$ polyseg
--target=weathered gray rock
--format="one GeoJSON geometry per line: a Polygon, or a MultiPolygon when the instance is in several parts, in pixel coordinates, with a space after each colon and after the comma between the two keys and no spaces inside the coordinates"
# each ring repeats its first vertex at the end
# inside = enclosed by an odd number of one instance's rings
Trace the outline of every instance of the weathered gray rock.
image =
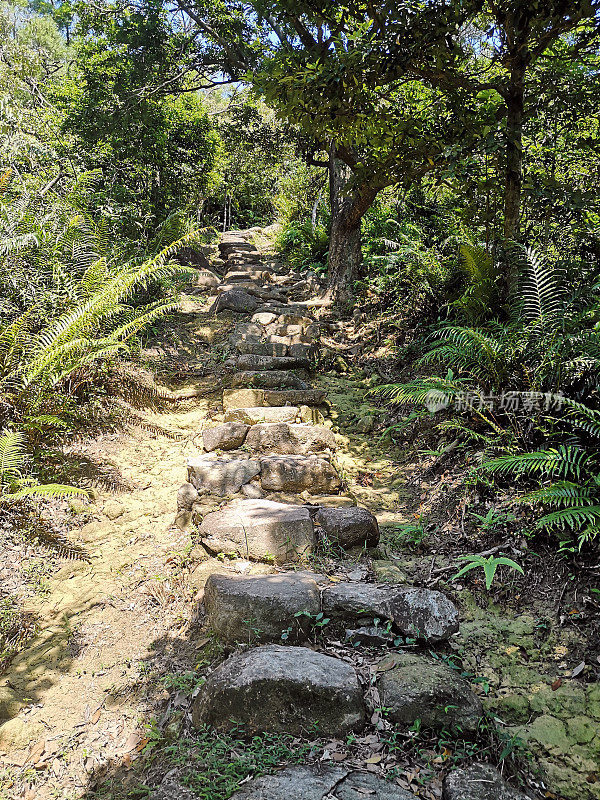
{"type": "Polygon", "coordinates": [[[220,496],[225,496],[237,493],[243,485],[247,483],[260,473],[260,464],[257,460],[240,458],[217,457],[210,455],[192,458],[188,462],[188,480],[199,492],[211,493],[220,496]]]}
{"type": "Polygon", "coordinates": [[[322,390],[307,389],[309,390],[266,391],[264,392],[265,400],[268,405],[290,405],[299,406],[303,405],[310,406],[319,406],[326,403],[326,392],[322,390]]]}
{"type": "Polygon", "coordinates": [[[205,429],[202,434],[204,449],[209,452],[219,449],[227,451],[239,448],[243,444],[250,426],[239,421],[226,420],[226,423],[212,428],[205,429]]]}
{"type": "Polygon", "coordinates": [[[268,492],[284,492],[299,493],[306,491],[312,494],[324,494],[338,491],[341,486],[341,480],[337,472],[331,464],[323,459],[313,456],[276,455],[260,459],[261,473],[261,487],[268,492]]]}
{"type": "Polygon", "coordinates": [[[235,346],[239,353],[244,354],[249,354],[254,356],[269,357],[284,357],[288,355],[289,347],[286,343],[272,342],[251,341],[244,339],[235,341],[235,346]]]}
{"type": "Polygon", "coordinates": [[[232,382],[235,387],[249,387],[271,389],[281,388],[302,389],[308,389],[308,385],[303,380],[293,373],[279,370],[273,370],[264,372],[256,371],[242,371],[234,375],[232,382]]]}
{"type": "Polygon", "coordinates": [[[252,408],[270,405],[265,402],[265,394],[264,390],[247,388],[249,389],[225,389],[223,392],[223,407],[225,411],[233,409],[248,408],[252,408]]]}
{"type": "Polygon", "coordinates": [[[221,281],[218,275],[209,269],[200,269],[194,283],[197,289],[213,289],[220,285],[221,281]]]}
{"type": "Polygon", "coordinates": [[[360,545],[368,547],[375,547],[379,541],[379,529],[376,517],[365,508],[354,507],[352,508],[320,508],[315,517],[315,523],[322,528],[328,540],[339,545],[344,548],[360,545]]]}
{"type": "Polygon", "coordinates": [[[237,360],[237,367],[241,370],[254,371],[265,370],[269,371],[276,370],[310,369],[311,365],[307,359],[303,358],[294,358],[286,356],[280,357],[265,355],[241,354],[237,360]]]}
{"type": "Polygon", "coordinates": [[[459,625],[457,608],[445,595],[437,591],[412,587],[388,586],[356,582],[341,582],[328,588],[323,594],[323,611],[334,620],[352,622],[362,618],[371,620],[375,618],[391,620],[396,631],[402,635],[433,643],[445,640],[458,631],[459,625]]]}
{"type": "Polygon", "coordinates": [[[278,574],[259,576],[231,576],[212,574],[205,585],[204,602],[208,622],[212,630],[222,639],[229,642],[242,641],[280,642],[283,632],[291,628],[288,640],[291,644],[297,638],[304,639],[309,629],[308,619],[294,616],[301,611],[315,616],[320,610],[320,593],[317,583],[310,577],[290,572],[278,574]]]}
{"type": "Polygon", "coordinates": [[[250,560],[269,561],[280,563],[298,560],[310,553],[314,545],[314,528],[308,511],[305,507],[278,503],[266,500],[245,499],[234,501],[221,509],[205,516],[199,528],[199,536],[205,546],[212,552],[235,553],[250,560]]]}
{"type": "Polygon", "coordinates": [[[254,314],[251,321],[262,326],[266,326],[276,321],[278,317],[276,314],[269,312],[259,312],[254,314]]]}
{"type": "Polygon", "coordinates": [[[246,498],[253,499],[259,499],[265,497],[265,492],[261,488],[259,483],[253,481],[241,487],[241,492],[246,498]]]}
{"type": "Polygon", "coordinates": [[[412,587],[398,587],[392,594],[390,598],[390,617],[393,621],[396,628],[404,635],[434,643],[446,640],[459,630],[459,617],[457,608],[447,596],[440,592],[428,589],[412,587]]]}
{"type": "Polygon", "coordinates": [[[213,307],[213,311],[217,313],[224,310],[230,310],[239,313],[253,313],[259,305],[257,298],[242,289],[236,288],[232,288],[219,295],[213,307]]]}
{"type": "Polygon", "coordinates": [[[252,452],[287,455],[305,455],[335,450],[337,446],[334,434],[328,427],[302,424],[292,424],[291,423],[267,423],[254,425],[249,432],[245,442],[252,452]]]}
{"type": "Polygon", "coordinates": [[[362,800],[368,798],[375,800],[417,800],[415,795],[375,775],[361,772],[351,772],[340,767],[327,765],[317,766],[296,766],[288,767],[272,775],[255,778],[232,796],[232,800],[299,800],[362,800]]]}
{"type": "Polygon", "coordinates": [[[466,735],[473,734],[477,729],[479,720],[483,712],[481,701],[472,691],[467,681],[456,671],[443,662],[425,656],[407,653],[394,653],[386,657],[378,666],[379,675],[376,684],[380,694],[382,706],[386,707],[390,721],[411,725],[419,719],[424,729],[440,730],[447,729],[466,735]]]}
{"type": "Polygon", "coordinates": [[[247,732],[254,733],[265,731],[300,735],[309,731],[316,723],[320,735],[341,737],[364,726],[365,712],[362,692],[355,670],[347,663],[303,647],[289,647],[278,645],[265,645],[232,656],[210,674],[195,701],[192,709],[193,721],[196,726],[207,723],[219,729],[227,730],[237,724],[242,724],[247,732]]]}
{"type": "Polygon", "coordinates": [[[228,283],[243,282],[250,280],[262,281],[269,278],[269,273],[259,267],[255,267],[248,265],[243,269],[231,270],[226,273],[223,280],[228,283]]]}
{"type": "Polygon", "coordinates": [[[301,422],[312,425],[322,425],[325,423],[325,419],[322,413],[316,408],[311,407],[307,405],[301,405],[299,408],[299,413],[298,415],[301,422]]]}
{"type": "Polygon", "coordinates": [[[198,500],[199,496],[198,492],[192,484],[188,482],[182,485],[178,491],[177,500],[177,506],[178,510],[191,510],[194,503],[198,500]]]}
{"type": "Polygon", "coordinates": [[[273,407],[263,406],[258,407],[242,408],[228,410],[225,414],[225,421],[237,421],[242,422],[249,426],[253,426],[263,423],[291,423],[295,421],[298,414],[298,408],[291,406],[275,406],[273,407]]]}
{"type": "Polygon", "coordinates": [[[327,587],[323,593],[322,604],[322,611],[333,620],[351,622],[357,619],[367,619],[372,622],[375,617],[384,620],[389,618],[389,603],[390,593],[386,588],[371,584],[359,582],[341,582],[327,587]]]}
{"type": "Polygon", "coordinates": [[[149,800],[197,800],[197,796],[192,792],[186,788],[175,778],[167,774],[160,785],[150,796],[149,800]]]}
{"type": "Polygon", "coordinates": [[[443,800],[527,800],[526,796],[509,786],[502,778],[498,770],[488,764],[475,764],[467,768],[455,770],[446,776],[443,786],[443,800]]]}

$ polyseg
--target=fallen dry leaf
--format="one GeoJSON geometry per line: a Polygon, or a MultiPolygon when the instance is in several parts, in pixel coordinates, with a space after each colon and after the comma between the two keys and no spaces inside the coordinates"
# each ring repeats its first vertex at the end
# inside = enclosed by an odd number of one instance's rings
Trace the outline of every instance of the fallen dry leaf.
{"type": "Polygon", "coordinates": [[[553,691],[557,691],[562,685],[563,681],[562,682],[562,678],[557,678],[551,685],[551,687],[553,691]]]}

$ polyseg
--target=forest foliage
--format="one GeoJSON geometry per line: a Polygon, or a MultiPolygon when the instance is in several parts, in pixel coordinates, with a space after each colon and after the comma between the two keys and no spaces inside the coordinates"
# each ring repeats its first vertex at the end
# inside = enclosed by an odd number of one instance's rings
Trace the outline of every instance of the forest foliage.
{"type": "Polygon", "coordinates": [[[194,241],[195,232],[278,222],[276,245],[293,267],[326,275],[337,313],[350,313],[356,305],[393,320],[402,335],[390,358],[398,378],[378,388],[380,398],[398,409],[410,406],[479,457],[481,484],[516,482],[518,501],[533,509],[535,524],[571,550],[591,545],[600,530],[600,496],[598,371],[600,356],[600,160],[598,8],[596,2],[552,3],[338,3],[124,0],[17,1],[0,3],[0,275],[0,428],[23,431],[31,441],[70,425],[101,374],[154,320],[176,308],[173,259],[180,240],[194,241]],[[444,411],[431,411],[432,396],[444,411]]]}

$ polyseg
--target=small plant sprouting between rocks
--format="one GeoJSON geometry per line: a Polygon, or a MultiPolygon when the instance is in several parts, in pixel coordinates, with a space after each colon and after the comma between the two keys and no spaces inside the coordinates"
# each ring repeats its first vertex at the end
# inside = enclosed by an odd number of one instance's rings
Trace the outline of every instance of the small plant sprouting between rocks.
{"type": "Polygon", "coordinates": [[[511,559],[503,556],[498,557],[490,556],[486,558],[480,555],[464,555],[457,558],[458,561],[467,562],[456,574],[452,576],[451,580],[455,580],[473,569],[482,568],[485,576],[485,586],[488,591],[490,589],[496,575],[499,566],[506,566],[513,570],[518,572],[523,575],[524,572],[521,566],[511,559]]]}

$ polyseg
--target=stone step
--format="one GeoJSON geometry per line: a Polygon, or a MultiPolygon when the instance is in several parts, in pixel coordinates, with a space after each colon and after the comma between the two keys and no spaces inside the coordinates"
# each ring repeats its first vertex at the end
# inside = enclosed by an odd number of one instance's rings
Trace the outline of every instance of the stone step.
{"type": "Polygon", "coordinates": [[[355,669],[345,662],[304,647],[288,647],[277,645],[265,645],[232,656],[210,674],[193,703],[192,718],[194,726],[209,724],[220,730],[229,730],[241,724],[250,735],[265,732],[279,732],[294,735],[314,735],[314,725],[318,725],[318,735],[339,738],[362,729],[365,723],[365,707],[361,688],[355,669]]]}
{"type": "Polygon", "coordinates": [[[396,630],[404,636],[431,643],[435,643],[446,640],[459,630],[459,620],[457,608],[447,596],[438,591],[416,587],[398,586],[386,586],[357,582],[341,582],[326,588],[322,600],[322,611],[335,622],[355,624],[362,619],[366,623],[372,623],[375,618],[391,620],[396,630]]]}
{"type": "Polygon", "coordinates": [[[440,660],[421,655],[406,652],[390,654],[377,665],[376,686],[379,692],[382,706],[387,710],[387,719],[411,727],[417,719],[425,730],[450,730],[463,736],[470,736],[476,734],[483,712],[482,703],[459,672],[440,660]]]}
{"type": "Polygon", "coordinates": [[[243,444],[249,429],[249,425],[235,419],[230,419],[221,425],[205,429],[202,434],[204,449],[208,452],[219,450],[227,451],[239,449],[243,444]]]}
{"type": "MultiPolygon", "coordinates": [[[[326,460],[315,455],[284,454],[252,457],[239,451],[231,451],[218,455],[213,452],[190,458],[187,465],[188,483],[199,495],[210,494],[222,497],[235,495],[252,481],[265,493],[290,493],[299,494],[306,491],[309,495],[330,494],[337,492],[341,487],[341,480],[335,468],[326,460]]],[[[186,505],[180,504],[180,508],[191,509],[196,499],[187,487],[180,497],[186,498],[186,505]]],[[[307,438],[302,447],[317,447],[324,443],[317,432],[315,438],[307,438]]],[[[246,443],[252,431],[261,426],[252,426],[246,436],[246,443]]]]}
{"type": "Polygon", "coordinates": [[[188,475],[188,481],[196,490],[200,494],[213,494],[219,496],[230,496],[240,491],[242,487],[260,474],[261,468],[259,459],[243,458],[235,455],[227,456],[217,456],[212,454],[190,458],[187,465],[188,475]]]}
{"type": "Polygon", "coordinates": [[[250,389],[227,389],[223,391],[223,406],[224,410],[272,406],[285,406],[289,405],[298,407],[302,405],[311,406],[320,406],[326,404],[326,391],[317,389],[297,390],[265,390],[248,388],[250,389]]]}
{"type": "Polygon", "coordinates": [[[379,624],[378,632],[384,629],[384,623],[388,620],[392,623],[391,642],[399,635],[411,636],[429,644],[436,643],[447,638],[458,629],[458,615],[451,601],[439,592],[420,588],[403,586],[383,587],[359,582],[334,584],[324,575],[290,572],[264,576],[241,576],[211,575],[206,585],[205,606],[208,623],[213,632],[228,641],[248,641],[249,626],[247,621],[252,618],[252,642],[280,641],[285,631],[289,643],[305,638],[307,632],[306,619],[294,615],[307,612],[314,616],[321,612],[331,621],[330,629],[337,635],[345,624],[373,626],[379,624]]]}
{"type": "Polygon", "coordinates": [[[247,448],[254,453],[262,453],[298,456],[334,451],[337,445],[333,432],[325,426],[281,422],[283,423],[261,423],[253,425],[247,435],[245,441],[247,448]]]}
{"type": "Polygon", "coordinates": [[[230,310],[239,313],[253,313],[260,305],[259,300],[253,295],[239,288],[232,288],[219,294],[211,309],[211,313],[218,313],[225,310],[230,310]]]}
{"type": "Polygon", "coordinates": [[[305,491],[311,494],[330,494],[338,492],[342,483],[339,475],[333,466],[326,460],[313,456],[287,455],[275,455],[260,458],[260,480],[262,489],[267,492],[285,492],[300,493],[305,491]]]}
{"type": "Polygon", "coordinates": [[[232,384],[234,388],[243,387],[269,389],[289,389],[306,390],[310,388],[306,382],[292,372],[277,370],[269,371],[241,371],[235,374],[232,379],[232,384]]]}
{"type": "Polygon", "coordinates": [[[358,507],[342,508],[318,507],[315,512],[313,520],[320,530],[322,539],[327,543],[337,545],[345,549],[356,546],[376,547],[379,542],[380,535],[376,516],[366,509],[358,507]]]}
{"type": "MultiPolygon", "coordinates": [[[[418,800],[416,795],[377,775],[358,771],[351,771],[338,766],[320,764],[316,766],[291,766],[277,772],[273,775],[268,775],[251,780],[240,790],[233,794],[231,800],[301,800],[418,800]]],[[[188,800],[183,796],[173,794],[166,797],[162,796],[156,800],[188,800]]],[[[453,795],[451,800],[472,800],[471,795],[460,797],[453,795]]],[[[500,800],[500,795],[492,795],[488,800],[500,800]]],[[[484,800],[484,795],[477,795],[477,800],[484,800]]],[[[505,800],[513,800],[508,795],[505,800]]]]}
{"type": "Polygon", "coordinates": [[[308,508],[264,500],[235,500],[218,510],[206,515],[198,529],[198,537],[209,551],[215,553],[235,554],[241,557],[256,561],[269,561],[280,564],[292,561],[299,561],[311,553],[314,546],[314,528],[308,508]]]}
{"type": "Polygon", "coordinates": [[[290,572],[263,576],[234,576],[214,574],[207,579],[204,594],[204,604],[208,627],[225,642],[281,642],[282,636],[289,629],[287,643],[306,640],[310,628],[308,618],[294,616],[299,613],[317,615],[321,609],[319,586],[312,577],[299,573],[290,572]]]}
{"type": "Polygon", "coordinates": [[[236,361],[236,365],[239,370],[250,371],[282,371],[302,369],[309,370],[313,367],[308,359],[300,357],[286,356],[282,357],[247,354],[241,354],[236,361]]]}
{"type": "Polygon", "coordinates": [[[253,407],[229,409],[225,413],[224,418],[225,422],[240,422],[250,426],[265,423],[293,423],[298,420],[300,413],[299,407],[294,406],[260,406],[253,407]]]}

